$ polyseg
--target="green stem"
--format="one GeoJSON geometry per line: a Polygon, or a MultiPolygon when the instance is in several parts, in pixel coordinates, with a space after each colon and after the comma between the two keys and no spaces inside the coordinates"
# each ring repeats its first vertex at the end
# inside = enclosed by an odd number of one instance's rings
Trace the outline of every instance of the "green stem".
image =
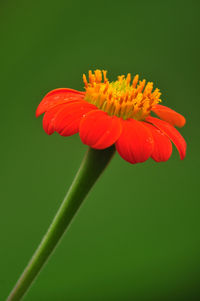
{"type": "Polygon", "coordinates": [[[103,150],[95,150],[90,147],[85,156],[77,174],[68,192],[59,209],[48,230],[27,266],[6,301],[17,301],[21,299],[27,291],[48,258],[53,251],[62,236],[69,225],[72,219],[75,215],[81,204],[88,193],[111,159],[115,151],[114,146],[103,150]]]}

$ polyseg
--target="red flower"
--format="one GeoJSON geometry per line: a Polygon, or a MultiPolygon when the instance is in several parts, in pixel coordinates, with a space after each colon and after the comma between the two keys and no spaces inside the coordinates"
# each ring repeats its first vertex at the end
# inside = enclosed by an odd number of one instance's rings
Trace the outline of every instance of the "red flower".
{"type": "Polygon", "coordinates": [[[123,76],[119,76],[117,81],[113,82],[109,82],[106,76],[106,71],[95,70],[94,74],[89,70],[89,83],[84,74],[83,77],[86,92],[81,92],[74,90],[65,88],[53,90],[46,95],[38,106],[36,113],[37,117],[44,113],[43,126],[46,133],[50,135],[56,131],[62,136],[69,136],[79,132],[80,137],[83,143],[95,149],[103,149],[115,144],[117,150],[122,158],[131,163],[145,162],[149,157],[153,158],[156,162],[165,161],[170,158],[172,151],[171,141],[174,143],[179,152],[181,160],[185,157],[186,149],[186,142],[174,126],[182,127],[185,123],[185,118],[177,112],[159,104],[161,94],[158,88],[153,91],[153,83],[144,81],[138,81],[138,75],[136,75],[131,84],[131,77],[129,73],[126,78],[123,76]],[[155,113],[160,119],[150,116],[151,112],[155,113]],[[103,72],[104,78],[102,83],[102,74],[103,72]]]}

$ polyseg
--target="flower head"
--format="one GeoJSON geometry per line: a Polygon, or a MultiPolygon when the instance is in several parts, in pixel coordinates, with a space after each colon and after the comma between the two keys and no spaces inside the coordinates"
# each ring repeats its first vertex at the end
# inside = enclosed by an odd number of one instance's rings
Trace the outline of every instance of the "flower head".
{"type": "Polygon", "coordinates": [[[159,104],[161,102],[159,89],[153,90],[153,83],[148,81],[147,85],[145,80],[139,81],[139,77],[137,74],[131,82],[131,75],[123,76],[119,76],[117,81],[111,82],[108,81],[106,71],[96,70],[93,74],[90,70],[88,81],[84,73],[83,78],[85,86],[85,92],[64,88],[54,90],[48,93],[43,99],[39,105],[36,112],[36,117],[44,113],[43,126],[46,133],[50,135],[56,131],[62,136],[69,136],[79,132],[80,137],[83,143],[95,149],[103,149],[115,144],[117,150],[121,157],[132,164],[146,161],[149,157],[153,158],[156,162],[165,161],[170,158],[172,151],[171,140],[178,149],[181,159],[185,158],[186,148],[186,142],[174,126],[182,127],[185,123],[185,119],[183,116],[171,109],[159,104]],[[155,113],[160,119],[151,116],[151,112],[155,113]]]}

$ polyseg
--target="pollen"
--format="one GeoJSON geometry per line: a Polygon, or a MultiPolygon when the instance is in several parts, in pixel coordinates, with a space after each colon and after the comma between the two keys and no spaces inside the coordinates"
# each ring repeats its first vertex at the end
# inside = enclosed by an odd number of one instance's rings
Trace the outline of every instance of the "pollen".
{"type": "Polygon", "coordinates": [[[115,115],[125,120],[131,118],[138,120],[144,120],[150,113],[153,106],[162,101],[160,99],[161,94],[159,89],[156,88],[153,92],[153,82],[146,82],[146,80],[139,81],[139,76],[135,74],[135,76],[131,82],[131,75],[129,72],[126,77],[125,75],[118,76],[118,80],[111,82],[107,79],[107,71],[103,70],[95,70],[93,74],[90,69],[88,76],[88,81],[85,74],[83,74],[83,80],[85,87],[86,92],[85,95],[85,99],[86,101],[95,105],[100,109],[106,112],[111,116],[115,115]]]}

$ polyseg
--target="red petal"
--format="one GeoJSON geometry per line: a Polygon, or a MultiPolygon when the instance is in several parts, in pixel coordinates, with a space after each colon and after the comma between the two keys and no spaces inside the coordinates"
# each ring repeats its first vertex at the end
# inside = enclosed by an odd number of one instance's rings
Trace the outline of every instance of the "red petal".
{"type": "Polygon", "coordinates": [[[116,143],[116,148],[121,157],[127,161],[133,164],[146,161],[151,155],[153,150],[153,141],[151,133],[143,124],[143,122],[137,121],[133,119],[130,119],[126,120],[122,120],[122,124],[123,128],[121,136],[119,138],[116,143]]]}
{"type": "Polygon", "coordinates": [[[162,132],[159,129],[152,125],[144,122],[143,124],[147,127],[148,127],[151,132],[154,142],[154,148],[151,157],[157,162],[166,161],[170,158],[172,151],[172,145],[170,139],[162,132]]]}
{"type": "Polygon", "coordinates": [[[184,159],[186,152],[186,143],[184,139],[181,135],[173,126],[166,122],[156,118],[150,116],[146,118],[146,120],[154,125],[169,137],[175,145],[179,152],[181,160],[184,159]]]}
{"type": "Polygon", "coordinates": [[[59,111],[55,119],[55,131],[56,131],[62,136],[69,136],[78,133],[79,129],[80,121],[85,115],[87,113],[91,111],[92,110],[96,110],[96,106],[85,101],[80,101],[82,102],[77,102],[66,104],[63,110],[59,111]]]}
{"type": "Polygon", "coordinates": [[[60,111],[64,109],[65,104],[60,104],[62,105],[59,105],[55,107],[54,107],[45,113],[44,117],[43,118],[43,127],[46,133],[49,135],[53,134],[55,130],[54,125],[55,118],[60,111]]]}
{"type": "Polygon", "coordinates": [[[60,104],[67,103],[65,102],[72,101],[79,101],[83,99],[85,94],[85,92],[80,92],[75,90],[64,88],[59,88],[61,89],[56,89],[49,92],[43,99],[39,105],[36,111],[36,117],[37,117],[45,112],[50,109],[60,104]]]}
{"type": "Polygon", "coordinates": [[[169,108],[162,105],[155,105],[152,109],[153,112],[157,115],[163,120],[169,123],[174,126],[182,127],[184,126],[186,121],[184,117],[185,116],[183,116],[175,111],[169,108]]]}
{"type": "Polygon", "coordinates": [[[78,102],[79,101],[75,102],[68,102],[54,107],[46,112],[43,119],[43,126],[46,133],[50,135],[55,131],[57,131],[60,135],[65,136],[69,136],[77,133],[79,129],[79,126],[80,120],[83,116],[83,115],[92,110],[96,109],[96,106],[95,106],[84,101],[78,102]]]}
{"type": "Polygon", "coordinates": [[[104,149],[114,144],[119,137],[121,133],[121,122],[119,118],[115,116],[110,116],[106,113],[100,110],[94,110],[85,115],[85,117],[81,119],[80,126],[80,137],[83,143],[92,147],[92,148],[99,149],[104,149]]]}

